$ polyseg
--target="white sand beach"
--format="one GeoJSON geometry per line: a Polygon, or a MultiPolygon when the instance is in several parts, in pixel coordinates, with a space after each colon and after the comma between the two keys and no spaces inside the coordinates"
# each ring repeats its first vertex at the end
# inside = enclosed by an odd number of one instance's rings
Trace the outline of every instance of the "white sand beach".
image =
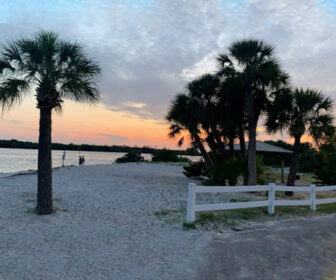
{"type": "Polygon", "coordinates": [[[212,235],[205,232],[181,229],[184,221],[187,193],[187,184],[190,180],[184,177],[181,166],[142,163],[138,165],[130,164],[71,167],[54,170],[53,177],[54,207],[58,209],[53,215],[39,216],[32,212],[36,202],[36,175],[22,175],[0,179],[0,279],[49,279],[193,279],[197,269],[196,264],[201,253],[212,235]],[[171,212],[168,216],[158,214],[163,210],[171,212]]]}
{"type": "MultiPolygon", "coordinates": [[[[336,254],[330,254],[330,248],[336,248],[334,216],[303,218],[290,221],[280,221],[276,219],[265,223],[250,222],[241,226],[238,232],[227,226],[215,229],[184,230],[182,225],[185,220],[188,178],[184,177],[181,166],[165,164],[118,164],[60,168],[53,171],[54,206],[58,210],[51,215],[39,216],[32,212],[36,202],[36,174],[27,174],[0,178],[0,280],[43,280],[112,279],[125,280],[144,279],[148,280],[185,279],[272,279],[273,275],[286,275],[286,278],[273,279],[304,279],[310,272],[316,280],[334,261],[336,254]],[[319,263],[320,258],[324,260],[317,270],[313,265],[309,271],[306,264],[310,262],[319,263]],[[295,268],[295,273],[289,273],[291,267],[295,268]],[[273,265],[280,261],[282,265],[278,267],[273,265]]],[[[224,199],[216,196],[215,200],[224,199]]]]}

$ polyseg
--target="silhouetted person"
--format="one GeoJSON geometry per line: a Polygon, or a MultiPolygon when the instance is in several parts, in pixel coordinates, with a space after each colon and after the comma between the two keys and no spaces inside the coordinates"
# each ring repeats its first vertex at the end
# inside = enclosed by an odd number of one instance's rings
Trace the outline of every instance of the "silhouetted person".
{"type": "Polygon", "coordinates": [[[64,163],[66,156],[66,151],[64,151],[62,157],[62,167],[64,167],[64,163]]]}
{"type": "Polygon", "coordinates": [[[142,159],[141,152],[141,150],[139,150],[136,155],[136,161],[138,165],[139,163],[142,159]]]}

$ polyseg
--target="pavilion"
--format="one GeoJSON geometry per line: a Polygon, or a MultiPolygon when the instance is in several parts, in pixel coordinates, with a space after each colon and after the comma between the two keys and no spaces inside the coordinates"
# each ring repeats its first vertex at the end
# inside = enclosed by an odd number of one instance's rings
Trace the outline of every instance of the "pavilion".
{"type": "MultiPolygon", "coordinates": [[[[292,151],[281,147],[266,143],[258,141],[256,143],[256,150],[258,154],[265,155],[279,155],[281,158],[281,182],[284,183],[284,172],[285,158],[290,156],[291,153],[292,155],[292,151]]],[[[234,144],[234,150],[236,151],[240,151],[240,145],[238,144],[234,144]]],[[[246,146],[246,150],[248,150],[248,142],[245,143],[246,146]]],[[[226,147],[227,151],[229,148],[227,145],[226,147]]]]}

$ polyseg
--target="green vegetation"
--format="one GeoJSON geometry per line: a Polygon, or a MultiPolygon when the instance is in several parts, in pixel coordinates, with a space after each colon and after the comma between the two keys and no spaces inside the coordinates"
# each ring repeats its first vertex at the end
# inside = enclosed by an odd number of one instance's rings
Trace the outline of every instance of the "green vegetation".
{"type": "Polygon", "coordinates": [[[125,155],[121,157],[116,159],[115,162],[116,163],[120,163],[133,162],[137,162],[137,153],[134,151],[129,151],[129,152],[125,154],[125,155]]]}
{"type": "Polygon", "coordinates": [[[327,143],[321,146],[320,150],[317,154],[316,157],[316,161],[315,168],[314,172],[316,176],[315,178],[317,179],[324,184],[331,185],[335,185],[336,183],[336,139],[335,137],[331,139],[327,143]]]}
{"type": "Polygon", "coordinates": [[[197,228],[195,223],[188,223],[184,222],[183,225],[183,229],[185,230],[196,229],[197,228]]]}
{"type": "MultiPolygon", "coordinates": [[[[52,150],[58,150],[89,151],[112,152],[121,152],[126,153],[130,151],[136,152],[140,149],[143,153],[154,153],[158,151],[165,150],[161,149],[153,148],[148,146],[138,147],[123,146],[113,145],[110,146],[106,145],[95,145],[83,144],[79,145],[70,143],[71,144],[52,143],[52,150]]],[[[0,140],[0,148],[10,148],[31,149],[38,149],[38,143],[31,142],[25,141],[20,141],[14,139],[10,140],[0,140]]],[[[184,150],[170,150],[175,153],[181,155],[200,155],[193,149],[188,149],[184,150]]]]}
{"type": "MultiPolygon", "coordinates": [[[[164,149],[160,151],[155,151],[155,152],[152,158],[152,162],[190,162],[190,160],[186,158],[183,158],[173,151],[165,149],[164,149]]],[[[118,158],[115,162],[118,163],[135,162],[139,161],[137,159],[137,152],[132,150],[126,154],[122,157],[118,158]]]]}
{"type": "Polygon", "coordinates": [[[332,110],[333,102],[331,98],[326,96],[319,91],[312,89],[297,89],[293,90],[289,88],[285,88],[273,96],[273,100],[268,105],[268,111],[266,123],[267,132],[271,133],[287,131],[290,136],[294,138],[294,142],[292,158],[287,183],[288,186],[294,186],[299,159],[301,144],[301,139],[305,133],[306,134],[312,137],[317,145],[335,133],[335,129],[332,123],[333,119],[332,110]]]}
{"type": "Polygon", "coordinates": [[[161,210],[153,213],[155,214],[153,215],[158,216],[162,216],[163,215],[164,216],[169,214],[169,210],[161,210]]]}
{"type": "MultiPolygon", "coordinates": [[[[230,157],[224,160],[221,157],[212,155],[212,161],[214,162],[214,166],[210,170],[206,168],[206,165],[202,161],[190,164],[183,167],[185,176],[193,178],[199,178],[205,175],[208,179],[202,184],[207,185],[228,185],[233,186],[237,184],[239,176],[246,176],[247,172],[247,163],[246,159],[238,158],[235,157],[231,158],[230,157]]],[[[264,181],[264,169],[262,161],[262,157],[258,156],[257,159],[257,179],[259,184],[262,184],[264,181]]]]}
{"type": "MultiPolygon", "coordinates": [[[[279,171],[275,171],[274,172],[273,167],[267,166],[263,167],[265,168],[263,176],[264,183],[267,184],[271,182],[281,181],[281,174],[279,169],[279,171]]],[[[300,174],[300,180],[297,181],[302,182],[303,182],[308,185],[316,182],[317,181],[314,173],[305,172],[300,174]]]]}
{"type": "Polygon", "coordinates": [[[187,165],[183,166],[184,171],[183,172],[186,177],[193,178],[200,178],[207,175],[207,170],[204,162],[203,161],[199,161],[197,162],[191,162],[187,165]]]}
{"type": "MultiPolygon", "coordinates": [[[[178,145],[182,145],[186,136],[190,138],[192,147],[198,149],[204,160],[205,170],[198,164],[193,164],[185,167],[185,176],[196,177],[202,176],[203,171],[209,178],[209,183],[235,185],[238,175],[244,175],[244,185],[253,185],[263,183],[262,164],[256,155],[256,139],[258,122],[262,116],[266,116],[265,126],[268,133],[275,133],[285,131],[295,140],[293,146],[282,141],[267,141],[274,144],[293,151],[291,156],[285,156],[285,164],[291,167],[286,185],[294,185],[299,163],[301,163],[300,171],[312,172],[315,167],[317,151],[309,145],[300,143],[304,135],[310,136],[318,147],[336,132],[332,123],[333,117],[331,113],[333,100],[316,89],[293,89],[289,84],[289,75],[281,69],[280,64],[275,56],[273,47],[263,41],[248,39],[234,42],[229,47],[227,53],[221,54],[217,56],[218,70],[215,74],[204,74],[187,84],[184,91],[175,96],[172,102],[166,118],[170,125],[168,137],[173,138],[179,136],[178,145]],[[245,146],[245,137],[247,133],[249,138],[248,151],[245,146]],[[240,152],[236,151],[234,146],[235,142],[239,142],[240,152]]],[[[263,162],[268,165],[281,165],[283,155],[265,152],[263,162]]]]}
{"type": "Polygon", "coordinates": [[[152,158],[152,162],[190,162],[190,160],[177,155],[175,152],[165,149],[164,149],[160,151],[155,151],[152,158]]]}
{"type": "Polygon", "coordinates": [[[331,203],[333,204],[319,205],[317,207],[317,211],[315,212],[310,210],[308,206],[277,206],[274,215],[268,215],[266,207],[243,209],[230,210],[210,212],[200,212],[196,221],[193,225],[193,228],[201,227],[218,227],[223,225],[228,226],[233,226],[238,225],[244,222],[249,221],[264,222],[275,218],[280,219],[284,219],[307,216],[311,216],[324,215],[331,214],[336,212],[336,203],[331,203]]]}

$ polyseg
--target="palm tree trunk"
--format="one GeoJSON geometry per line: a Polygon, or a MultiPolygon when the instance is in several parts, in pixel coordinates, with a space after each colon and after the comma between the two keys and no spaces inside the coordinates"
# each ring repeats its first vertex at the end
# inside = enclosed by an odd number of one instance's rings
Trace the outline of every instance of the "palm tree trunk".
{"type": "MultiPolygon", "coordinates": [[[[295,181],[298,163],[299,159],[300,149],[300,138],[302,137],[295,137],[295,138],[292,157],[291,162],[290,169],[287,181],[287,186],[293,186],[295,185],[295,181]]],[[[292,196],[293,194],[293,192],[287,192],[284,194],[292,196]]]]}
{"type": "Polygon", "coordinates": [[[221,138],[217,129],[213,127],[212,126],[212,131],[214,135],[214,137],[216,141],[218,148],[223,159],[226,158],[226,153],[225,146],[221,138]]]}
{"type": "Polygon", "coordinates": [[[52,108],[40,108],[40,118],[39,137],[38,160],[38,184],[37,205],[36,210],[38,214],[48,214],[52,213],[53,209],[52,190],[52,169],[51,146],[51,116],[52,108]]]}
{"type": "Polygon", "coordinates": [[[239,141],[240,145],[241,155],[243,158],[246,156],[246,146],[245,139],[244,130],[242,126],[239,126],[238,132],[239,134],[239,141]]]}
{"type": "Polygon", "coordinates": [[[256,165],[256,119],[255,115],[254,102],[252,92],[252,90],[247,90],[245,94],[245,99],[247,111],[248,119],[248,132],[249,136],[248,153],[248,185],[256,185],[257,170],[256,165]]]}
{"type": "Polygon", "coordinates": [[[235,154],[234,147],[234,137],[229,137],[229,149],[230,157],[233,158],[235,154]]]}
{"type": "Polygon", "coordinates": [[[207,135],[208,135],[206,139],[206,141],[211,150],[214,154],[217,154],[217,145],[215,141],[214,136],[212,132],[207,131],[207,135]]]}
{"type": "Polygon", "coordinates": [[[193,133],[192,136],[195,140],[196,144],[198,147],[202,155],[209,170],[213,167],[213,164],[210,158],[208,153],[207,153],[201,140],[198,134],[197,133],[193,133]]]}
{"type": "MultiPolygon", "coordinates": [[[[241,158],[245,160],[246,156],[246,147],[244,131],[243,127],[240,124],[238,130],[239,135],[239,139],[241,155],[241,158]]],[[[244,186],[248,185],[248,177],[244,172],[243,179],[243,184],[244,186]]]]}

